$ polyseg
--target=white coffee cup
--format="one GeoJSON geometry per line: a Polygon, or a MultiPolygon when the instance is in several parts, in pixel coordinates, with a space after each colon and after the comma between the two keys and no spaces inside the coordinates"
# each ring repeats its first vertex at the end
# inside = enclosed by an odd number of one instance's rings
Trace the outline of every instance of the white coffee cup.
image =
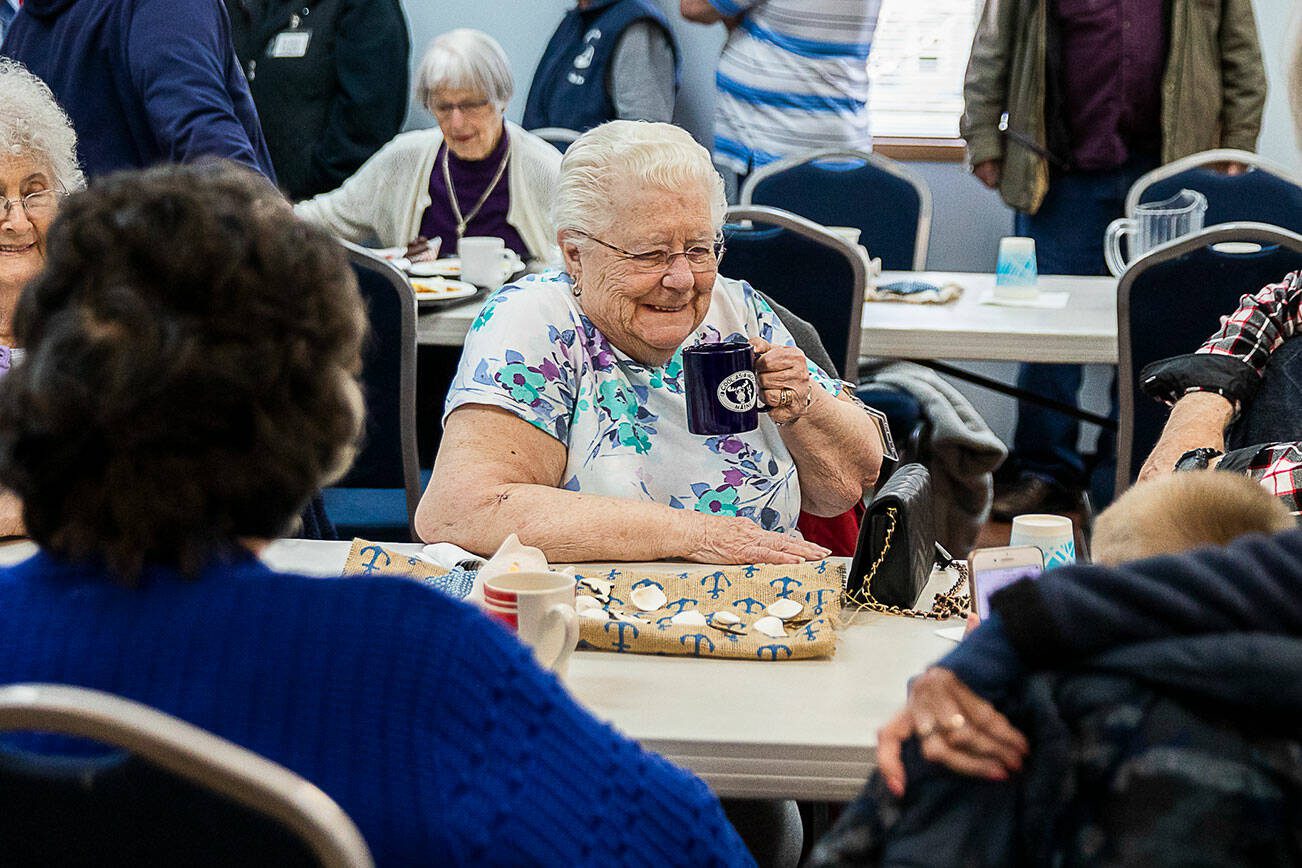
{"type": "Polygon", "coordinates": [[[483,236],[473,236],[460,239],[457,252],[461,260],[461,276],[463,280],[475,285],[493,288],[500,286],[504,277],[505,243],[501,238],[483,236]]]}
{"type": "Polygon", "coordinates": [[[1034,546],[1040,548],[1044,556],[1044,565],[1046,570],[1057,567],[1076,563],[1074,526],[1071,519],[1065,516],[1048,514],[1027,514],[1017,516],[1013,519],[1010,540],[1010,546],[1034,546]]]}
{"type": "Polygon", "coordinates": [[[997,299],[1026,300],[1038,298],[1038,273],[1034,239],[1027,237],[1012,237],[1000,238],[994,294],[997,299]]]}
{"type": "Polygon", "coordinates": [[[533,572],[520,571],[499,574],[486,580],[483,587],[485,608],[492,617],[517,634],[520,641],[531,648],[539,664],[561,675],[565,674],[569,658],[577,645],[579,637],[579,625],[574,607],[575,583],[572,576],[553,572],[533,572]]]}

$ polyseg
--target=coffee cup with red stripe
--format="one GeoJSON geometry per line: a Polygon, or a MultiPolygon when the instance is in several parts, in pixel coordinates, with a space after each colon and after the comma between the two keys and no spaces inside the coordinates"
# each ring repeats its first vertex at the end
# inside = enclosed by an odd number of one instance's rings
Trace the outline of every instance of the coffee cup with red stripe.
{"type": "Polygon", "coordinates": [[[489,614],[518,636],[521,641],[532,649],[539,664],[563,676],[570,656],[579,641],[579,627],[575,608],[575,583],[572,577],[561,573],[520,571],[503,573],[486,580],[483,586],[485,608],[489,614]]]}

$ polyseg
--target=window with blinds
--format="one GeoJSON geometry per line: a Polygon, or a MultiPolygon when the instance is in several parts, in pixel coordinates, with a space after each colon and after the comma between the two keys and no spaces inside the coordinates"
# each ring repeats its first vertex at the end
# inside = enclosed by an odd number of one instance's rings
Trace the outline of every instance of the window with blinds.
{"type": "Polygon", "coordinates": [[[953,139],[959,136],[958,125],[963,108],[962,84],[973,36],[983,0],[883,0],[868,65],[871,86],[869,107],[874,137],[953,139]]]}

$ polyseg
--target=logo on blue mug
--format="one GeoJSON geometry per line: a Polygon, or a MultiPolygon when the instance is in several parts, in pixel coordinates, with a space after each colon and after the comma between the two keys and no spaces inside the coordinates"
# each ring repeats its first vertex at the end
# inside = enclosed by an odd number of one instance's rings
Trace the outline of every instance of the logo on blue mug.
{"type": "Polygon", "coordinates": [[[720,404],[732,412],[745,412],[751,410],[756,406],[757,378],[752,370],[741,370],[726,376],[720,383],[716,390],[716,395],[720,404]]]}

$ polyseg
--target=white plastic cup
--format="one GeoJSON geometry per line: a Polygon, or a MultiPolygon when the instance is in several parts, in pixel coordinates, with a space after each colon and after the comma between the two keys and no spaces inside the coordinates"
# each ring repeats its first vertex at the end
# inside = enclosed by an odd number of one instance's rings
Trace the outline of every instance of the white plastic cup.
{"type": "Polygon", "coordinates": [[[999,247],[994,294],[996,298],[1015,300],[1029,300],[1038,297],[1038,273],[1034,238],[1010,236],[1001,238],[999,247]]]}
{"type": "Polygon", "coordinates": [[[1074,526],[1071,519],[1065,516],[1049,514],[1028,514],[1017,516],[1013,519],[1009,546],[1034,546],[1040,548],[1044,556],[1045,570],[1076,563],[1074,526]]]}
{"type": "Polygon", "coordinates": [[[461,279],[477,286],[495,288],[501,285],[504,276],[505,246],[503,239],[485,236],[472,236],[463,238],[459,241],[457,252],[461,260],[461,279]]]}

